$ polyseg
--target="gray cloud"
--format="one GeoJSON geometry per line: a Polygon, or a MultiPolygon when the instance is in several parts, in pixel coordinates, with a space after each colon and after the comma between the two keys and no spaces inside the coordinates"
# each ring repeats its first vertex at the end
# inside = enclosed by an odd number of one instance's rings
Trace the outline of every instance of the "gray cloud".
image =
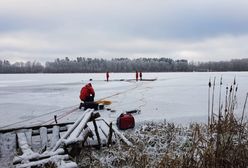
{"type": "Polygon", "coordinates": [[[21,60],[29,60],[48,61],[67,56],[73,58],[80,56],[91,57],[102,57],[106,58],[121,57],[168,57],[176,59],[185,58],[196,61],[203,61],[226,60],[234,58],[248,58],[246,54],[248,49],[245,45],[248,41],[248,2],[240,0],[236,1],[223,0],[213,1],[215,0],[205,1],[194,0],[182,1],[176,0],[136,1],[126,0],[116,1],[112,0],[106,1],[100,1],[96,0],[88,1],[73,0],[73,1],[58,0],[51,1],[45,0],[41,1],[31,0],[10,0],[0,2],[0,59],[8,59],[12,61],[21,60]]]}

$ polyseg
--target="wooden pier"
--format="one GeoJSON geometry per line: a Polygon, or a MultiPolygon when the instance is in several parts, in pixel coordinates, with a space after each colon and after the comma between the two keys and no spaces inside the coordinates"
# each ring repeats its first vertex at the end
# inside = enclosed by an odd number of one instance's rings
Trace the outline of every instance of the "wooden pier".
{"type": "Polygon", "coordinates": [[[25,127],[0,130],[0,167],[15,167],[20,168],[42,166],[49,164],[53,164],[57,167],[65,167],[72,168],[77,167],[77,164],[69,158],[78,155],[84,146],[93,146],[99,149],[104,145],[108,146],[110,144],[114,143],[116,138],[120,138],[128,145],[132,145],[116,128],[112,127],[112,123],[107,123],[104,119],[100,118],[100,114],[92,109],[88,109],[83,112],[81,117],[80,117],[74,122],[45,125],[25,127]],[[114,132],[116,136],[112,136],[114,132]]]}

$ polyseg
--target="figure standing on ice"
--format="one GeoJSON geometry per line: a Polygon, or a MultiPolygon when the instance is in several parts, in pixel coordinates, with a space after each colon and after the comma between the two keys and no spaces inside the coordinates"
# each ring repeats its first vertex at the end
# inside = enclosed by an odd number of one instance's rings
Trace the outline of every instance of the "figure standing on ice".
{"type": "Polygon", "coordinates": [[[106,75],[106,79],[108,83],[109,80],[109,72],[107,70],[106,75]]]}
{"type": "Polygon", "coordinates": [[[136,71],[136,81],[138,81],[138,71],[136,71]]]}
{"type": "Polygon", "coordinates": [[[88,102],[92,102],[94,101],[95,93],[94,89],[93,88],[91,83],[86,84],[81,90],[80,93],[80,97],[81,101],[88,102]]]}
{"type": "Polygon", "coordinates": [[[142,74],[141,70],[139,74],[140,80],[142,80],[142,74]]]}

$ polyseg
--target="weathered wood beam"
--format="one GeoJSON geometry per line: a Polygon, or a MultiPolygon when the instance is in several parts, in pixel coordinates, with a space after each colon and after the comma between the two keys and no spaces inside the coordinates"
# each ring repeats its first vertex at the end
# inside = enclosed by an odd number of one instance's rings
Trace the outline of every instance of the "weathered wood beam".
{"type": "MultiPolygon", "coordinates": [[[[69,160],[69,155],[55,155],[53,156],[52,156],[48,158],[41,160],[29,162],[30,163],[20,164],[16,165],[16,168],[24,168],[37,166],[46,164],[46,163],[50,162],[54,163],[52,162],[56,161],[59,168],[60,165],[63,166],[59,163],[64,160],[69,160]]],[[[76,167],[77,166],[76,163],[72,166],[76,167]]]]}
{"type": "Polygon", "coordinates": [[[100,149],[101,147],[101,142],[100,135],[99,134],[97,125],[95,119],[93,119],[93,123],[96,135],[98,143],[98,147],[96,147],[100,149]]]}
{"type": "Polygon", "coordinates": [[[93,113],[94,111],[94,109],[92,109],[88,111],[83,118],[76,128],[74,129],[69,138],[69,139],[73,139],[78,137],[83,130],[89,121],[90,121],[94,120],[97,115],[98,118],[99,114],[95,113],[93,113]]]}
{"type": "Polygon", "coordinates": [[[66,146],[70,145],[75,143],[82,142],[82,144],[85,142],[88,137],[92,137],[93,135],[93,134],[90,128],[88,126],[87,128],[83,130],[82,135],[79,136],[79,137],[72,139],[64,139],[63,142],[66,146]]]}
{"type": "Polygon", "coordinates": [[[27,156],[35,154],[34,153],[31,149],[31,148],[28,144],[27,139],[25,133],[21,132],[19,133],[17,133],[18,141],[18,145],[20,148],[23,154],[23,155],[27,156]]]}
{"type": "Polygon", "coordinates": [[[121,138],[122,141],[123,139],[123,143],[124,142],[129,146],[133,146],[133,145],[123,134],[114,127],[112,127],[113,131],[121,138]]]}
{"type": "Polygon", "coordinates": [[[52,124],[41,125],[27,126],[12,128],[2,129],[1,128],[0,133],[4,133],[11,132],[23,129],[28,129],[37,130],[38,128],[38,131],[40,127],[44,127],[51,128],[55,125],[57,125],[61,127],[61,126],[65,126],[69,124],[74,124],[74,122],[68,122],[64,123],[52,124]]]}
{"type": "Polygon", "coordinates": [[[60,127],[58,126],[53,126],[52,136],[51,139],[51,143],[50,148],[52,149],[56,144],[58,140],[59,142],[60,134],[60,127]]]}
{"type": "Polygon", "coordinates": [[[25,130],[25,132],[24,132],[27,139],[27,142],[30,147],[32,146],[32,129],[27,129],[29,130],[25,130]]]}
{"type": "Polygon", "coordinates": [[[43,153],[47,148],[48,147],[48,143],[47,128],[45,127],[41,127],[40,130],[40,134],[41,144],[41,148],[39,153],[43,153]]]}
{"type": "Polygon", "coordinates": [[[48,151],[50,152],[45,152],[41,154],[35,153],[36,154],[26,155],[16,156],[13,161],[13,164],[17,164],[21,163],[22,160],[35,161],[44,159],[57,155],[61,155],[65,153],[65,151],[61,148],[60,148],[54,152],[48,151]]]}
{"type": "MultiPolygon", "coordinates": [[[[117,128],[113,127],[112,126],[113,131],[117,134],[115,135],[118,135],[120,139],[126,143],[127,145],[132,146],[134,145],[119,131],[118,130],[117,128]]],[[[103,119],[98,119],[103,121],[107,124],[105,125],[111,126],[103,119]]]]}
{"type": "MultiPolygon", "coordinates": [[[[52,127],[57,126],[59,127],[59,132],[66,132],[68,129],[67,125],[63,126],[55,125],[52,127]]],[[[40,130],[38,129],[39,130],[35,129],[37,130],[32,130],[32,136],[35,136],[40,135],[40,130]]],[[[53,128],[47,128],[47,134],[49,134],[53,133],[53,128]]]]}
{"type": "Polygon", "coordinates": [[[73,131],[74,133],[74,131],[85,117],[86,114],[91,113],[95,110],[91,109],[87,109],[79,119],[75,121],[75,122],[68,130],[63,136],[56,144],[53,148],[52,151],[56,151],[59,147],[64,139],[68,138],[71,134],[73,131]]]}
{"type": "Polygon", "coordinates": [[[109,132],[108,136],[107,147],[109,147],[109,145],[112,145],[112,138],[113,132],[112,125],[112,121],[109,126],[109,132]]]}

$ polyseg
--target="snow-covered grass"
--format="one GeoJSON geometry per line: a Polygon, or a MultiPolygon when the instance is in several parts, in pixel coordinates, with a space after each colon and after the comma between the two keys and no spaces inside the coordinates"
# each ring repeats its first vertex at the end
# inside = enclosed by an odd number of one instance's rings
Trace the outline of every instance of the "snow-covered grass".
{"type": "Polygon", "coordinates": [[[247,122],[242,124],[233,118],[226,117],[220,122],[216,119],[209,133],[210,128],[205,124],[201,125],[196,123],[189,125],[189,127],[184,127],[165,122],[157,123],[150,122],[145,124],[134,130],[125,132],[125,134],[134,145],[135,146],[129,147],[121,143],[117,143],[109,148],[105,147],[100,150],[96,150],[93,148],[87,148],[82,150],[80,156],[76,157],[76,161],[78,162],[80,167],[135,167],[139,168],[148,167],[169,167],[197,167],[201,168],[210,167],[248,167],[248,127],[247,122]]]}

